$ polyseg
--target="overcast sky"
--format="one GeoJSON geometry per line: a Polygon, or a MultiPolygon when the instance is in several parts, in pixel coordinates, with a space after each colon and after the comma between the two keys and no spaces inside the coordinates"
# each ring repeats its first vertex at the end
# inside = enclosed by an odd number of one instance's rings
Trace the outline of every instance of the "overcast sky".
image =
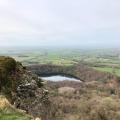
{"type": "Polygon", "coordinates": [[[27,46],[54,45],[59,45],[63,46],[70,45],[76,46],[74,45],[83,46],[119,46],[120,42],[120,0],[0,0],[0,46],[15,46],[13,45],[22,46],[27,46]]]}

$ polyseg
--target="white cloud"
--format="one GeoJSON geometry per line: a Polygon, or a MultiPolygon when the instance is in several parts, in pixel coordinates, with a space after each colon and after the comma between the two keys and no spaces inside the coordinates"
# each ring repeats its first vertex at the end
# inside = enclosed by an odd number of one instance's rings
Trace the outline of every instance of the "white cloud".
{"type": "Polygon", "coordinates": [[[35,40],[39,44],[49,44],[54,41],[54,43],[58,43],[59,42],[55,42],[60,40],[64,43],[73,43],[72,40],[79,43],[82,42],[87,43],[85,42],[93,43],[94,39],[97,41],[108,41],[104,39],[108,38],[112,41],[116,39],[117,41],[120,37],[119,33],[120,29],[120,1],[118,0],[63,0],[10,0],[0,0],[0,40],[1,44],[0,45],[15,44],[13,45],[19,44],[19,45],[23,43],[23,42],[20,41],[27,41],[24,43],[28,44],[33,44],[35,40]],[[105,34],[101,37],[99,37],[99,34],[105,34]],[[108,37],[108,36],[112,36],[113,37],[108,37]]]}

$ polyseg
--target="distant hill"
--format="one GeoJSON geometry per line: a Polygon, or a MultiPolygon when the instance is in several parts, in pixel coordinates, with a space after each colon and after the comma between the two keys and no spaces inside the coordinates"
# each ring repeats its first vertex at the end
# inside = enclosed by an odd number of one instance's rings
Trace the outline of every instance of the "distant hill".
{"type": "Polygon", "coordinates": [[[119,78],[109,73],[105,72],[101,72],[93,69],[83,64],[77,64],[73,66],[67,66],[45,65],[41,65],[29,66],[25,67],[20,63],[14,60],[13,58],[1,56],[0,59],[0,120],[30,120],[36,118],[41,118],[41,120],[120,120],[120,87],[119,78]],[[67,81],[53,82],[49,81],[45,83],[44,81],[39,78],[39,76],[44,75],[51,75],[54,74],[62,74],[78,78],[84,82],[67,81]]]}

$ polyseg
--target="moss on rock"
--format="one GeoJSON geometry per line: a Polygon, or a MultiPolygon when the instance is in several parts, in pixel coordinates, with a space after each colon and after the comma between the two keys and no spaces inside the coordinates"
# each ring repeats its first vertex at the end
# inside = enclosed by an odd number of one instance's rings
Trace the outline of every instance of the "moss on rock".
{"type": "Polygon", "coordinates": [[[12,90],[16,89],[13,87],[17,86],[15,85],[16,83],[14,78],[15,77],[11,75],[15,72],[16,68],[16,62],[13,58],[2,56],[0,56],[0,92],[2,92],[10,96],[12,91],[12,90]]]}

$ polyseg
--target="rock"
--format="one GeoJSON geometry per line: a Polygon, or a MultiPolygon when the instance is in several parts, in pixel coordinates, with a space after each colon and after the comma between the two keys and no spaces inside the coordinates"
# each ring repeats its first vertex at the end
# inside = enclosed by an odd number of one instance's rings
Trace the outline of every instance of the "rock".
{"type": "Polygon", "coordinates": [[[21,96],[26,97],[34,97],[35,95],[35,91],[37,88],[37,86],[33,84],[32,84],[28,83],[30,84],[20,85],[18,86],[17,91],[18,96],[20,96],[23,97],[21,96]]]}
{"type": "Polygon", "coordinates": [[[35,120],[41,120],[41,118],[37,117],[36,116],[35,120]]]}

